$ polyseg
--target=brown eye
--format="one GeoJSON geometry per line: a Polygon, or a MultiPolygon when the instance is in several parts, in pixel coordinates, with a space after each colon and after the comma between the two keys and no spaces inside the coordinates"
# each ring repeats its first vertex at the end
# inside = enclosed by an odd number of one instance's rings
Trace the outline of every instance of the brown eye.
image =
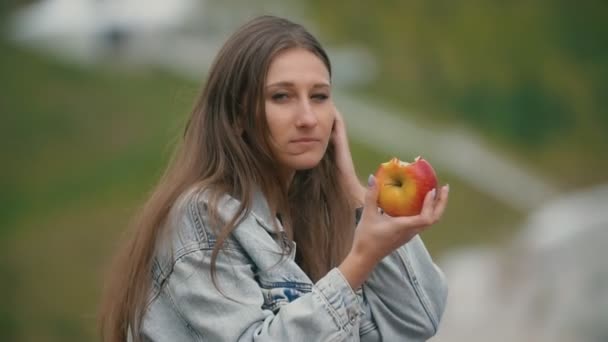
{"type": "Polygon", "coordinates": [[[328,99],[329,97],[329,95],[322,93],[318,94],[314,94],[311,98],[318,102],[322,102],[328,99]]]}
{"type": "Polygon", "coordinates": [[[289,95],[286,93],[276,93],[271,96],[272,100],[277,101],[283,101],[287,99],[288,99],[289,95]]]}

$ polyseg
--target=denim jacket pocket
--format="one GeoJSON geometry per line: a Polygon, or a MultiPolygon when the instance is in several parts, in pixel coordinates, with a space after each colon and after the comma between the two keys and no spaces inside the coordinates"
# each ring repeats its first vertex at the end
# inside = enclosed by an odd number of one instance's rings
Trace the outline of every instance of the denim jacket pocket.
{"type": "Polygon", "coordinates": [[[312,284],[294,281],[270,282],[258,279],[257,280],[260,286],[264,299],[263,309],[271,310],[274,314],[279,310],[281,306],[289,303],[312,290],[312,284]]]}

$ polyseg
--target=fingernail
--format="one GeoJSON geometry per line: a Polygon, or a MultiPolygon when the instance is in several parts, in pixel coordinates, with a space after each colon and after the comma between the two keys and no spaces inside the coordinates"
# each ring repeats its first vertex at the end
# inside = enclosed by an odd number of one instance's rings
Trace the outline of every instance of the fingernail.
{"type": "Polygon", "coordinates": [[[446,192],[449,192],[449,188],[450,188],[449,184],[447,184],[443,187],[446,189],[446,192]]]}
{"type": "Polygon", "coordinates": [[[375,178],[371,173],[368,178],[368,185],[369,187],[373,187],[375,184],[375,178]]]}
{"type": "Polygon", "coordinates": [[[429,192],[431,192],[431,196],[433,199],[436,198],[436,188],[433,189],[429,192]]]}

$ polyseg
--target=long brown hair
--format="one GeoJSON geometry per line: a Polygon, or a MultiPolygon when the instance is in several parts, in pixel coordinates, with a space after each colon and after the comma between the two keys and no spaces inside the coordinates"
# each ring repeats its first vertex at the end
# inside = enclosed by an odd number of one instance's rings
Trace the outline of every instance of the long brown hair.
{"type": "Polygon", "coordinates": [[[190,188],[205,189],[212,193],[211,216],[217,217],[217,199],[224,193],[241,200],[240,209],[233,219],[222,224],[217,232],[217,243],[212,253],[211,266],[212,276],[215,271],[215,262],[224,242],[238,224],[238,219],[251,208],[252,194],[257,189],[261,190],[267,199],[273,215],[279,212],[289,237],[298,243],[297,260],[302,268],[315,282],[341,262],[351,247],[354,224],[354,205],[341,179],[336,164],[335,149],[331,141],[321,162],[313,169],[297,171],[290,185],[275,183],[280,178],[269,145],[269,132],[264,113],[264,89],[267,71],[274,56],[281,51],[295,47],[307,49],[317,55],[331,73],[329,58],[317,40],[303,27],[288,20],[271,16],[263,16],[254,19],[241,27],[229,38],[219,52],[209,72],[207,81],[189,119],[181,145],[177,150],[162,178],[134,222],[131,235],[118,254],[110,270],[100,309],[100,332],[104,341],[125,341],[129,329],[137,342],[144,313],[148,303],[151,284],[151,269],[157,240],[170,228],[166,221],[172,207],[180,195],[190,188]]]}

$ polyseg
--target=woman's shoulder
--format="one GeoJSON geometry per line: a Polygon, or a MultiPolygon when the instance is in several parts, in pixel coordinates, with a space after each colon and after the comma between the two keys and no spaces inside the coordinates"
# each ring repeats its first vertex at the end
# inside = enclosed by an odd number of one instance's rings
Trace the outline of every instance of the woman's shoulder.
{"type": "Polygon", "coordinates": [[[166,224],[168,225],[166,231],[170,232],[178,246],[175,247],[188,248],[186,247],[193,245],[200,248],[213,248],[217,235],[224,222],[228,222],[237,211],[240,204],[240,202],[228,194],[215,194],[207,188],[193,187],[181,194],[176,201],[169,213],[166,224]],[[215,219],[211,218],[213,213],[218,217],[215,219]],[[209,210],[212,205],[216,210],[209,210]]]}
{"type": "Polygon", "coordinates": [[[172,272],[175,263],[187,255],[197,252],[207,253],[213,249],[216,240],[214,232],[208,222],[206,208],[208,200],[203,189],[192,187],[181,194],[173,204],[156,239],[152,267],[153,286],[158,290],[164,281],[172,272]]]}
{"type": "MultiPolygon", "coordinates": [[[[214,193],[209,188],[192,187],[181,194],[175,202],[170,211],[165,224],[164,235],[159,237],[160,249],[171,255],[173,259],[195,250],[210,250],[214,248],[224,224],[231,221],[240,212],[237,229],[242,230],[250,230],[248,226],[256,226],[261,217],[255,213],[260,211],[255,206],[240,213],[241,201],[225,193],[214,193]]],[[[238,243],[234,235],[230,234],[223,242],[223,248],[238,248],[238,243]]]]}

